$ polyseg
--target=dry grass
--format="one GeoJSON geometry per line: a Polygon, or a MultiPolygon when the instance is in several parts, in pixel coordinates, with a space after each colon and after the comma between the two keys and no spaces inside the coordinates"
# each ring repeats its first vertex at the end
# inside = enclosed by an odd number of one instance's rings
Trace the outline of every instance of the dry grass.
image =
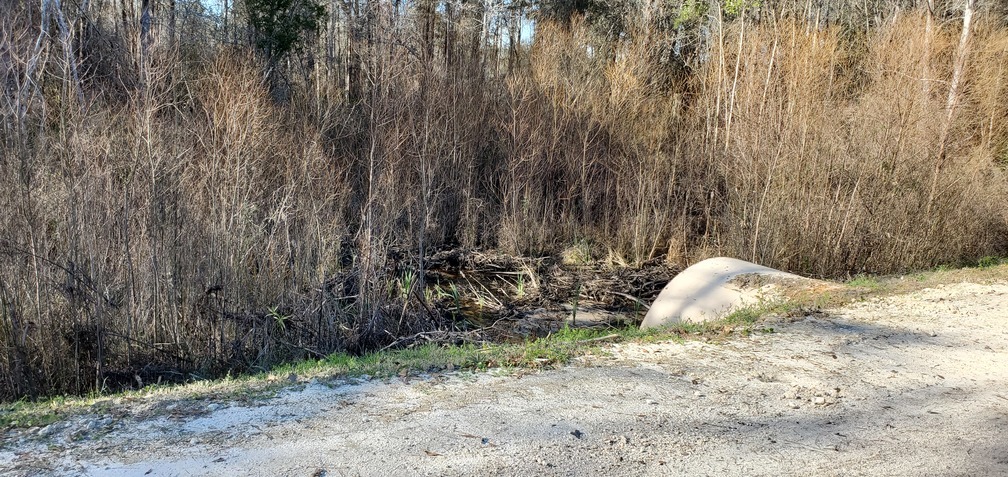
{"type": "Polygon", "coordinates": [[[419,330],[449,326],[449,318],[423,305],[424,261],[436,248],[460,245],[529,254],[560,253],[576,244],[579,256],[632,264],[659,258],[684,264],[718,253],[820,277],[920,269],[1008,252],[1008,125],[1008,28],[980,21],[973,35],[960,102],[950,120],[945,106],[958,36],[957,24],[946,23],[924,36],[922,16],[906,13],[859,36],[785,20],[715,22],[696,58],[669,60],[664,34],[642,24],[619,41],[596,37],[585,24],[537,26],[536,41],[509,76],[481,61],[479,37],[459,32],[452,50],[429,64],[410,53],[417,38],[389,26],[388,40],[371,44],[361,65],[366,80],[348,101],[333,84],[291,83],[288,102],[277,102],[262,63],[243,49],[159,50],[138,62],[99,25],[88,40],[109,50],[81,61],[84,106],[56,49],[29,82],[27,72],[36,52],[31,22],[5,14],[0,52],[4,59],[0,180],[0,398],[83,392],[213,373],[264,368],[281,361],[372,349],[419,330]]]}

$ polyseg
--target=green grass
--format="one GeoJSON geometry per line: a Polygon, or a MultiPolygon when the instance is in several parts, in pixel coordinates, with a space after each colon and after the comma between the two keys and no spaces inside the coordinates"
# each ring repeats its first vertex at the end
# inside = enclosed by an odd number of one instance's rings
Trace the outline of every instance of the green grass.
{"type": "Polygon", "coordinates": [[[37,401],[24,400],[0,404],[0,428],[44,426],[69,416],[80,414],[125,412],[121,405],[146,401],[148,407],[157,408],[156,402],[196,402],[204,400],[254,401],[272,396],[285,387],[315,379],[325,382],[350,378],[396,378],[450,371],[482,371],[492,368],[531,370],[555,367],[566,364],[577,358],[598,352],[604,344],[616,341],[646,342],[681,341],[692,335],[701,337],[721,329],[715,324],[695,325],[687,324],[667,328],[641,330],[635,326],[599,329],[579,328],[565,328],[546,337],[531,339],[521,343],[443,345],[431,343],[409,348],[369,353],[363,356],[335,353],[321,360],[310,360],[278,366],[268,372],[178,385],[153,385],[137,390],[102,396],[73,397],[63,396],[37,401]],[[292,383],[291,374],[297,378],[292,383]]]}
{"type": "Polygon", "coordinates": [[[870,297],[907,293],[935,286],[969,281],[979,283],[987,283],[997,281],[1008,281],[1008,259],[1001,257],[985,257],[964,266],[940,265],[930,270],[918,271],[903,275],[881,276],[858,275],[847,282],[845,289],[841,289],[826,303],[827,307],[840,306],[849,302],[870,297]]]}
{"type": "Polygon", "coordinates": [[[999,257],[987,256],[979,259],[976,264],[976,268],[986,269],[993,268],[1001,265],[1008,264],[1008,259],[1003,258],[999,257]]]}
{"type": "Polygon", "coordinates": [[[846,282],[849,287],[861,288],[871,290],[875,290],[881,288],[882,286],[877,277],[859,274],[846,282]]]}
{"type": "Polygon", "coordinates": [[[0,415],[0,427],[38,427],[45,426],[59,420],[68,409],[79,398],[56,397],[48,400],[35,402],[23,400],[4,405],[3,411],[0,415]]]}
{"type": "Polygon", "coordinates": [[[566,327],[546,337],[526,340],[522,343],[444,345],[433,343],[403,349],[371,353],[361,356],[355,356],[343,353],[335,353],[322,360],[301,362],[277,367],[264,375],[324,375],[328,377],[370,377],[381,378],[456,370],[483,370],[494,367],[539,368],[568,363],[572,359],[590,352],[603,342],[629,340],[645,342],[674,339],[694,331],[688,326],[655,330],[642,330],[633,326],[620,328],[574,328],[566,327]]]}

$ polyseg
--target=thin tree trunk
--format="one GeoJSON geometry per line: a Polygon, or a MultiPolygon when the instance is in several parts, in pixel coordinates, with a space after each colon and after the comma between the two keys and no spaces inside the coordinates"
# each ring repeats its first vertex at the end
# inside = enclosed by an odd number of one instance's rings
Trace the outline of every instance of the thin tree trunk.
{"type": "Polygon", "coordinates": [[[80,84],[76,58],[73,52],[72,43],[73,39],[59,0],[42,0],[40,29],[26,72],[25,88],[21,92],[21,103],[26,105],[29,92],[33,94],[39,92],[41,82],[39,78],[35,78],[36,72],[43,70],[46,62],[43,58],[44,39],[49,36],[50,21],[55,21],[59,34],[59,42],[64,54],[65,66],[70,76],[71,82],[80,107],[83,108],[84,100],[80,84]]]}
{"type": "Polygon", "coordinates": [[[968,53],[968,46],[971,35],[971,23],[975,5],[975,0],[967,0],[964,10],[963,25],[959,44],[957,49],[954,66],[953,73],[946,105],[946,130],[954,115],[955,109],[958,105],[959,99],[959,90],[966,65],[966,61],[968,53]]]}
{"type": "Polygon", "coordinates": [[[930,66],[932,55],[932,46],[934,34],[934,28],[933,24],[934,18],[934,0],[928,0],[927,5],[924,38],[924,50],[922,56],[922,76],[921,80],[922,92],[922,107],[925,107],[930,98],[931,84],[931,71],[930,66]]]}
{"type": "Polygon", "coordinates": [[[962,30],[954,61],[953,72],[945,108],[945,113],[940,135],[939,152],[935,162],[927,209],[929,215],[933,202],[937,194],[937,185],[938,177],[946,161],[949,137],[952,124],[960,99],[959,94],[966,67],[966,61],[968,53],[969,41],[971,37],[971,25],[975,7],[975,0],[966,0],[964,11],[962,30]]]}
{"type": "Polygon", "coordinates": [[[176,0],[170,0],[168,8],[169,10],[168,14],[169,18],[168,25],[168,41],[167,45],[169,49],[173,49],[176,43],[177,4],[176,0]]]}

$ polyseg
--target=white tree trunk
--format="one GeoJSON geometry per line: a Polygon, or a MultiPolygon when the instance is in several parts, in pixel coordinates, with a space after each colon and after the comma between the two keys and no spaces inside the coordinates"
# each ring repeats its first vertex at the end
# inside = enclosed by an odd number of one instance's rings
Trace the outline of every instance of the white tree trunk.
{"type": "Polygon", "coordinates": [[[971,34],[971,26],[976,0],[966,0],[964,8],[963,26],[954,61],[952,78],[950,84],[943,123],[940,136],[939,152],[935,162],[930,192],[927,207],[928,216],[938,193],[937,188],[938,178],[946,160],[949,137],[953,119],[960,100],[959,96],[962,80],[966,66],[966,62],[971,34]]]}
{"type": "Polygon", "coordinates": [[[975,6],[975,0],[967,0],[964,9],[963,26],[959,43],[957,49],[946,107],[946,125],[950,124],[959,100],[959,91],[965,67],[971,31],[971,24],[975,6]]]}

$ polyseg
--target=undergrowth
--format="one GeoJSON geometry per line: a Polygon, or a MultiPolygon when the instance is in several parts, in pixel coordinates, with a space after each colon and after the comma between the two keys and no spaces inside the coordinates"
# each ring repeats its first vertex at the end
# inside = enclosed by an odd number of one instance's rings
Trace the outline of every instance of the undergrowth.
{"type": "MultiPolygon", "coordinates": [[[[141,17],[94,2],[80,2],[64,38],[55,34],[59,2],[12,1],[0,13],[0,399],[103,392],[143,384],[240,373],[337,352],[359,356],[421,331],[451,328],[455,317],[432,306],[427,263],[439,248],[492,249],[523,256],[562,255],[572,267],[600,259],[628,266],[659,260],[681,266],[723,254],[796,273],[834,278],[866,273],[896,273],[1008,254],[1008,184],[1003,163],[1008,134],[1008,28],[999,15],[979,10],[969,34],[960,11],[876,7],[862,22],[819,22],[819,16],[754,3],[759,12],[686,11],[671,3],[652,16],[634,7],[620,14],[618,35],[597,29],[590,16],[538,21],[530,44],[487,45],[480,18],[443,18],[406,7],[360,12],[363,31],[306,46],[295,61],[266,58],[236,29],[223,41],[209,18],[190,17],[175,37],[140,39],[141,17]]],[[[535,359],[560,359],[543,350],[535,359]]]]}

